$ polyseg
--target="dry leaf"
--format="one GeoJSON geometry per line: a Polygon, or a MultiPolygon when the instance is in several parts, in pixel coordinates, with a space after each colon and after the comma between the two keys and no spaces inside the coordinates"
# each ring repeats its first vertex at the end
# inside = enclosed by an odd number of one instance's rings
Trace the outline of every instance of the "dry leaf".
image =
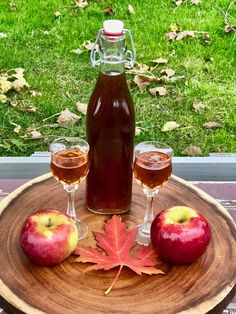
{"type": "Polygon", "coordinates": [[[22,93],[25,87],[29,87],[29,85],[25,79],[24,78],[23,76],[22,78],[18,79],[16,79],[16,80],[12,82],[12,89],[13,89],[19,93],[22,93]]]}
{"type": "Polygon", "coordinates": [[[162,87],[157,87],[149,89],[150,93],[154,96],[158,96],[157,95],[161,96],[165,96],[167,93],[167,92],[166,88],[162,87]]]}
{"type": "Polygon", "coordinates": [[[195,5],[199,5],[201,2],[201,0],[191,0],[191,3],[195,5]]]}
{"type": "Polygon", "coordinates": [[[23,77],[25,70],[24,68],[15,68],[15,73],[11,76],[17,79],[21,79],[23,77]]]}
{"type": "Polygon", "coordinates": [[[185,76],[179,76],[173,77],[175,76],[169,77],[165,75],[160,78],[156,80],[159,82],[168,83],[173,83],[177,81],[181,80],[185,78],[185,76]]]}
{"type": "Polygon", "coordinates": [[[79,48],[72,50],[72,52],[79,55],[84,51],[79,48]]]}
{"type": "Polygon", "coordinates": [[[19,103],[18,99],[15,97],[11,100],[10,99],[10,103],[13,107],[17,107],[19,103]]]}
{"type": "Polygon", "coordinates": [[[166,122],[162,128],[162,131],[165,132],[174,130],[178,128],[179,128],[180,125],[174,121],[170,121],[166,122]]]}
{"type": "Polygon", "coordinates": [[[216,128],[220,128],[221,126],[221,124],[217,122],[213,121],[210,121],[205,123],[204,122],[203,127],[204,127],[208,129],[216,128]]]}
{"type": "Polygon", "coordinates": [[[174,32],[169,32],[165,34],[166,39],[169,41],[174,41],[176,37],[176,34],[178,33],[174,32]]]}
{"type": "Polygon", "coordinates": [[[7,38],[8,37],[7,34],[3,33],[0,33],[0,39],[3,38],[7,38]]]}
{"type": "MultiPolygon", "coordinates": [[[[36,108],[33,106],[22,106],[18,107],[18,103],[14,106],[17,106],[17,109],[22,112],[32,113],[36,113],[36,108]]],[[[12,105],[12,102],[11,103],[12,105]]]]}
{"type": "Polygon", "coordinates": [[[169,61],[168,60],[163,58],[159,58],[151,61],[157,64],[165,64],[169,61]]]}
{"type": "Polygon", "coordinates": [[[75,2],[75,6],[80,8],[83,9],[88,6],[88,2],[85,0],[74,0],[75,2]]]}
{"type": "Polygon", "coordinates": [[[28,134],[30,135],[32,139],[35,139],[42,138],[42,134],[38,131],[34,129],[32,129],[28,134]]]}
{"type": "Polygon", "coordinates": [[[169,69],[164,69],[159,73],[166,75],[168,77],[170,77],[174,75],[175,74],[175,70],[169,69]]]}
{"type": "Polygon", "coordinates": [[[203,155],[202,150],[198,147],[191,144],[185,148],[182,152],[183,155],[194,156],[199,156],[203,155]]]}
{"type": "Polygon", "coordinates": [[[12,1],[9,5],[11,10],[16,10],[17,6],[16,3],[12,1]]]}
{"type": "Polygon", "coordinates": [[[141,75],[139,74],[144,74],[149,70],[149,66],[145,64],[140,63],[136,63],[135,67],[133,68],[128,67],[128,69],[127,73],[141,75]]]}
{"type": "Polygon", "coordinates": [[[145,64],[139,63],[137,63],[138,69],[138,70],[140,74],[145,73],[149,70],[149,66],[145,64]]]}
{"type": "Polygon", "coordinates": [[[141,134],[142,133],[142,129],[140,127],[136,126],[135,129],[135,136],[137,136],[141,134]]]}
{"type": "Polygon", "coordinates": [[[234,32],[236,32],[236,26],[230,25],[225,25],[224,29],[225,33],[234,32]]]}
{"type": "Polygon", "coordinates": [[[54,14],[55,17],[57,17],[61,16],[61,13],[58,11],[57,10],[54,14]]]}
{"type": "Polygon", "coordinates": [[[11,122],[11,125],[15,126],[14,130],[12,130],[16,133],[19,133],[21,129],[21,126],[13,122],[11,122]]]}
{"type": "Polygon", "coordinates": [[[87,107],[88,105],[84,103],[77,102],[76,105],[76,106],[78,110],[79,111],[84,115],[86,115],[87,111],[87,107]]]}
{"type": "Polygon", "coordinates": [[[12,83],[4,79],[0,79],[0,94],[4,94],[8,92],[12,87],[12,83]]]}
{"type": "Polygon", "coordinates": [[[88,40],[87,39],[84,43],[83,41],[82,47],[83,47],[90,51],[93,49],[95,43],[92,42],[88,40]]]}
{"type": "Polygon", "coordinates": [[[195,37],[195,32],[193,31],[184,31],[180,32],[170,32],[166,33],[166,39],[170,41],[175,41],[173,40],[179,41],[187,37],[195,37]]]}
{"type": "Polygon", "coordinates": [[[178,33],[177,34],[177,35],[175,39],[177,41],[184,39],[182,38],[191,37],[195,37],[195,32],[193,31],[183,31],[178,33]]]}
{"type": "Polygon", "coordinates": [[[134,14],[135,12],[135,10],[131,4],[129,4],[128,7],[128,11],[130,14],[134,14]]]}
{"type": "Polygon", "coordinates": [[[47,31],[47,30],[42,33],[45,35],[49,35],[50,34],[49,31],[47,31]]]}
{"type": "Polygon", "coordinates": [[[7,101],[8,100],[6,95],[2,94],[0,94],[0,102],[2,103],[6,103],[7,101]]]}
{"type": "Polygon", "coordinates": [[[64,125],[76,122],[76,120],[77,122],[80,118],[81,117],[73,113],[67,108],[65,110],[60,113],[60,115],[57,120],[58,124],[63,125],[64,125]]]}
{"type": "Polygon", "coordinates": [[[180,26],[176,23],[171,23],[170,26],[170,31],[173,32],[179,32],[180,30],[180,26]]]}
{"type": "Polygon", "coordinates": [[[16,67],[15,72],[12,76],[12,77],[17,79],[12,82],[12,89],[16,90],[17,92],[22,93],[25,87],[30,87],[28,83],[25,79],[23,75],[25,70],[22,68],[17,68],[16,67]]]}
{"type": "Polygon", "coordinates": [[[172,0],[175,4],[176,6],[180,6],[183,2],[183,0],[172,0]]]}
{"type": "Polygon", "coordinates": [[[141,75],[135,75],[134,80],[133,80],[137,86],[138,86],[140,90],[144,90],[151,82],[155,82],[156,81],[156,77],[141,75]]]}
{"type": "Polygon", "coordinates": [[[198,112],[196,113],[203,111],[201,110],[205,109],[205,105],[201,102],[197,100],[194,100],[193,105],[193,109],[194,107],[195,112],[198,112]]]}
{"type": "Polygon", "coordinates": [[[30,90],[31,96],[35,97],[38,96],[42,96],[42,93],[37,90],[36,88],[33,88],[30,90]]]}
{"type": "Polygon", "coordinates": [[[105,8],[104,8],[103,12],[105,13],[103,14],[110,15],[114,15],[114,11],[113,11],[112,7],[107,7],[105,8]]]}

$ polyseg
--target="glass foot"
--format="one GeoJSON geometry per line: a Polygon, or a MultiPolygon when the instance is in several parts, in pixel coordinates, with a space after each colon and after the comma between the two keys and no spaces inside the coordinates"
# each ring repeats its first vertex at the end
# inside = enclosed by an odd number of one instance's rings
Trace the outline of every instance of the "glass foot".
{"type": "Polygon", "coordinates": [[[136,238],[136,242],[141,245],[148,246],[150,243],[150,229],[144,229],[144,224],[142,224],[138,226],[138,233],[136,238]]]}
{"type": "Polygon", "coordinates": [[[80,221],[77,219],[76,218],[76,222],[78,230],[78,240],[80,240],[84,238],[88,233],[88,226],[84,223],[80,221]]]}

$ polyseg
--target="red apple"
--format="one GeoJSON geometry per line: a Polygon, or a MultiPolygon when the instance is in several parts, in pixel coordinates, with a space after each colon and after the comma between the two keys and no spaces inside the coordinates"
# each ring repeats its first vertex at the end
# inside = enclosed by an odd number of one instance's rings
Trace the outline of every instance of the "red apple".
{"type": "Polygon", "coordinates": [[[156,216],[151,226],[151,241],[154,248],[157,252],[161,259],[174,264],[190,264],[200,257],[206,250],[211,238],[211,230],[207,221],[197,210],[183,206],[177,206],[164,210],[156,216]]]}
{"type": "Polygon", "coordinates": [[[20,235],[20,243],[23,251],[30,261],[36,264],[46,266],[58,264],[69,256],[73,252],[77,245],[78,239],[78,232],[76,224],[68,215],[58,210],[46,208],[38,211],[29,216],[24,223],[20,235]]]}

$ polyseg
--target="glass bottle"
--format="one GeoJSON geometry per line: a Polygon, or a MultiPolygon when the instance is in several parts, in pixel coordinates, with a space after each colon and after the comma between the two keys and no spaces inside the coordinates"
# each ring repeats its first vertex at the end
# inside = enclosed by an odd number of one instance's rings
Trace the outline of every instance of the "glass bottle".
{"type": "Polygon", "coordinates": [[[133,66],[135,59],[135,51],[130,31],[123,29],[124,23],[118,20],[109,20],[104,22],[104,28],[99,31],[94,48],[91,52],[91,59],[93,66],[100,64],[100,71],[95,88],[92,94],[88,105],[87,116],[87,139],[90,146],[90,156],[89,154],[90,166],[89,173],[87,177],[86,196],[87,206],[90,211],[100,214],[115,214],[127,212],[130,208],[132,192],[132,169],[135,127],[135,115],[133,102],[127,84],[125,74],[125,63],[133,66]],[[132,51],[127,51],[126,40],[127,33],[130,39],[132,47],[132,51]],[[127,55],[131,56],[127,61],[127,55]],[[98,42],[98,49],[96,45],[98,42]]]}

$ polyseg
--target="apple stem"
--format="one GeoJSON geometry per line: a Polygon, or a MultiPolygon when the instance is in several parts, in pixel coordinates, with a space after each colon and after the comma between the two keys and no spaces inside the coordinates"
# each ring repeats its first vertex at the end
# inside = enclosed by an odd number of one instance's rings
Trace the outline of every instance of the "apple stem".
{"type": "Polygon", "coordinates": [[[51,227],[52,226],[52,222],[50,217],[49,216],[48,221],[47,227],[51,227]]]}

